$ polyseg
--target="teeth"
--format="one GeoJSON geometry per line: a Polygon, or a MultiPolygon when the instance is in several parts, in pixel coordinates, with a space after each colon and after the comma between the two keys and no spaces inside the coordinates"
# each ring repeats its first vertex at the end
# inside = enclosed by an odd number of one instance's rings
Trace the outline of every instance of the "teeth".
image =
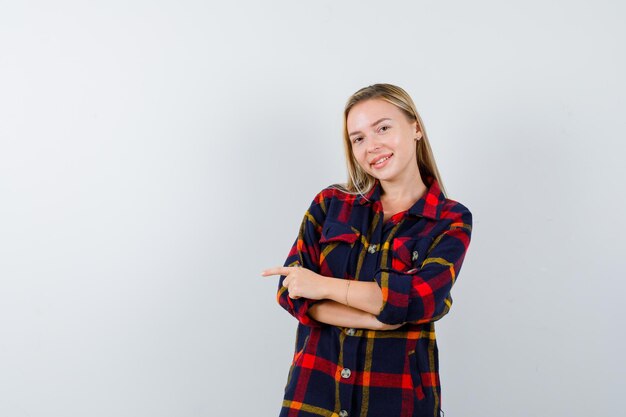
{"type": "Polygon", "coordinates": [[[389,157],[385,157],[376,162],[375,165],[377,165],[381,163],[390,158],[390,155],[389,157]]]}

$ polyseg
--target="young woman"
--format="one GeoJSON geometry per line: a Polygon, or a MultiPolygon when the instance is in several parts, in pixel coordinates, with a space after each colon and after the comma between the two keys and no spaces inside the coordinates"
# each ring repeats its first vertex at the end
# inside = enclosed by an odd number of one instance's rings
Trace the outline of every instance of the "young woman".
{"type": "Polygon", "coordinates": [[[289,370],[280,417],[290,417],[394,417],[441,416],[441,402],[438,356],[434,322],[448,313],[452,303],[450,291],[459,274],[471,238],[472,214],[464,205],[447,197],[420,117],[410,96],[401,88],[388,84],[375,84],[357,91],[347,102],[344,113],[344,140],[349,177],[347,183],[330,185],[317,193],[305,214],[296,239],[283,266],[264,270],[262,276],[280,275],[277,302],[298,320],[294,356],[289,370]]]}

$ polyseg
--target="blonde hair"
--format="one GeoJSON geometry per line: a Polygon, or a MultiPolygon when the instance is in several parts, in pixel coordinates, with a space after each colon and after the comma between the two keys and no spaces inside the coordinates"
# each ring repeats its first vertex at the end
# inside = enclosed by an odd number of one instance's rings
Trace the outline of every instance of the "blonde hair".
{"type": "Polygon", "coordinates": [[[375,178],[362,170],[352,153],[352,149],[347,126],[347,119],[349,111],[359,102],[372,99],[382,99],[398,107],[406,116],[410,122],[416,121],[423,137],[416,142],[416,159],[422,181],[428,186],[427,177],[432,176],[437,180],[441,191],[445,198],[446,194],[422,120],[411,98],[406,91],[399,87],[391,84],[375,84],[360,89],[349,98],[345,106],[343,120],[343,130],[344,146],[348,178],[346,184],[335,184],[331,186],[349,194],[367,194],[375,184],[375,178]]]}

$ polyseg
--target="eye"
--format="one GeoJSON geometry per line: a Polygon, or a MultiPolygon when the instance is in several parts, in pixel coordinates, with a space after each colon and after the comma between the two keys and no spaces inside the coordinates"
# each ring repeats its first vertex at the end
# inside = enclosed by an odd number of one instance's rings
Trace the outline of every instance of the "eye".
{"type": "Polygon", "coordinates": [[[362,137],[357,137],[353,139],[352,142],[355,143],[356,143],[362,139],[362,137]]]}
{"type": "Polygon", "coordinates": [[[389,130],[391,127],[387,125],[385,125],[381,127],[380,130],[386,129],[383,131],[389,130]]]}

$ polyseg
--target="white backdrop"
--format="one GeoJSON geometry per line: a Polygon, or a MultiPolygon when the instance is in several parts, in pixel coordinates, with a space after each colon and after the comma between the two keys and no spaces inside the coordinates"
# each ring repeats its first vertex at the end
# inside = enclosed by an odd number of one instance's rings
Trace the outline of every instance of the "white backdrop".
{"type": "Polygon", "coordinates": [[[449,196],[470,208],[474,217],[473,239],[453,295],[452,312],[437,324],[445,417],[521,416],[594,416],[619,414],[626,366],[624,361],[625,219],[624,165],[626,41],[624,3],[617,1],[396,1],[239,2],[111,1],[0,2],[0,416],[43,416],[278,416],[298,323],[275,300],[278,277],[260,277],[261,269],[283,264],[311,198],[326,185],[346,180],[340,133],[343,104],[356,89],[378,82],[396,83],[411,94],[423,118],[449,196]]]}

